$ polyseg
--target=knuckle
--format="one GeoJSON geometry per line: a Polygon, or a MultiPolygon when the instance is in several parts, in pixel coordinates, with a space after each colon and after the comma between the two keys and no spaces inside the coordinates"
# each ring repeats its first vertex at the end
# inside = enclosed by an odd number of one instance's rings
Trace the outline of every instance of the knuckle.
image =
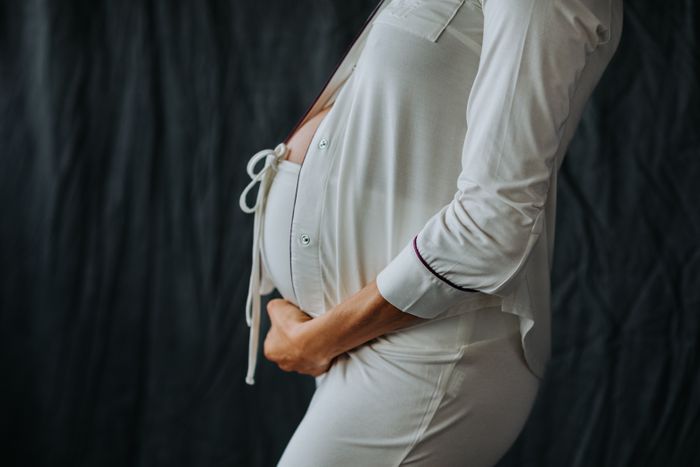
{"type": "Polygon", "coordinates": [[[268,310],[273,309],[280,305],[283,301],[283,300],[279,298],[275,298],[268,301],[266,307],[268,310]]]}
{"type": "Polygon", "coordinates": [[[271,360],[273,359],[272,351],[271,350],[269,344],[265,343],[263,346],[263,354],[266,359],[271,360]]]}

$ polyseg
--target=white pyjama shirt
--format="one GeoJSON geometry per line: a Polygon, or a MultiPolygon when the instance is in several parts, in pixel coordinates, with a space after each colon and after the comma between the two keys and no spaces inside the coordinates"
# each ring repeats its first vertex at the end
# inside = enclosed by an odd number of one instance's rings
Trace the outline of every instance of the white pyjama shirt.
{"type": "MultiPolygon", "coordinates": [[[[523,354],[532,373],[541,379],[550,356],[550,277],[554,240],[557,173],[588,99],[617,48],[622,28],[622,0],[382,0],[297,127],[331,104],[334,104],[317,129],[299,172],[289,239],[292,301],[308,314],[318,317],[375,279],[381,295],[397,308],[425,319],[450,316],[490,307],[518,317],[523,354]]],[[[270,293],[273,287],[255,246],[247,309],[248,325],[259,326],[260,294],[270,293]]],[[[264,201],[266,174],[260,174],[258,201],[264,201]]],[[[251,353],[255,353],[260,338],[251,331],[251,353]]],[[[252,354],[246,381],[251,385],[255,359],[252,354]]],[[[268,166],[275,153],[270,150],[265,155],[268,166]]],[[[262,227],[256,214],[256,239],[262,227]]]]}

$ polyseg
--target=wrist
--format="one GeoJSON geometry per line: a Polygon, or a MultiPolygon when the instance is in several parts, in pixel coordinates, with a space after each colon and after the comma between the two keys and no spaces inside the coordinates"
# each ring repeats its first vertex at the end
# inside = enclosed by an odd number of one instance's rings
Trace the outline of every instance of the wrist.
{"type": "Polygon", "coordinates": [[[321,364],[327,364],[342,352],[337,352],[331,347],[327,341],[327,335],[323,332],[322,323],[319,317],[307,321],[303,323],[297,328],[295,337],[299,348],[305,358],[311,359],[321,364]]]}

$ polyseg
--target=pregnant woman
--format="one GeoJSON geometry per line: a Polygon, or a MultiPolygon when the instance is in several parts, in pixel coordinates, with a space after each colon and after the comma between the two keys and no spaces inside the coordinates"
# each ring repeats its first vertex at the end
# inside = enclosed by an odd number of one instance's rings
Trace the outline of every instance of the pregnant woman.
{"type": "Polygon", "coordinates": [[[277,466],[494,466],[516,439],[531,410],[550,356],[550,270],[553,251],[557,172],[588,99],[618,47],[622,30],[622,0],[382,0],[309,111],[285,141],[252,156],[247,168],[253,179],[240,198],[241,209],[255,214],[253,258],[246,314],[251,333],[247,382],[252,385],[259,340],[260,296],[277,288],[283,298],[267,302],[271,326],[264,340],[264,355],[282,369],[315,376],[316,392],[277,466]],[[256,203],[248,207],[244,196],[260,182],[256,203]],[[264,158],[264,166],[257,174],[252,168],[264,158]]]}

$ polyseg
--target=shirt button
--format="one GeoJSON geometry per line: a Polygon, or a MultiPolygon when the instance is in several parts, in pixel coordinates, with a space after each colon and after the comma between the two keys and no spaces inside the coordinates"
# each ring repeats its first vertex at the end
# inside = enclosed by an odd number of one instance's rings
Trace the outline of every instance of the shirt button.
{"type": "Polygon", "coordinates": [[[321,149],[325,149],[328,145],[328,140],[325,138],[321,138],[318,144],[318,148],[321,149]]]}
{"type": "Polygon", "coordinates": [[[302,245],[306,246],[310,244],[311,240],[308,234],[301,234],[299,238],[302,245]]]}

